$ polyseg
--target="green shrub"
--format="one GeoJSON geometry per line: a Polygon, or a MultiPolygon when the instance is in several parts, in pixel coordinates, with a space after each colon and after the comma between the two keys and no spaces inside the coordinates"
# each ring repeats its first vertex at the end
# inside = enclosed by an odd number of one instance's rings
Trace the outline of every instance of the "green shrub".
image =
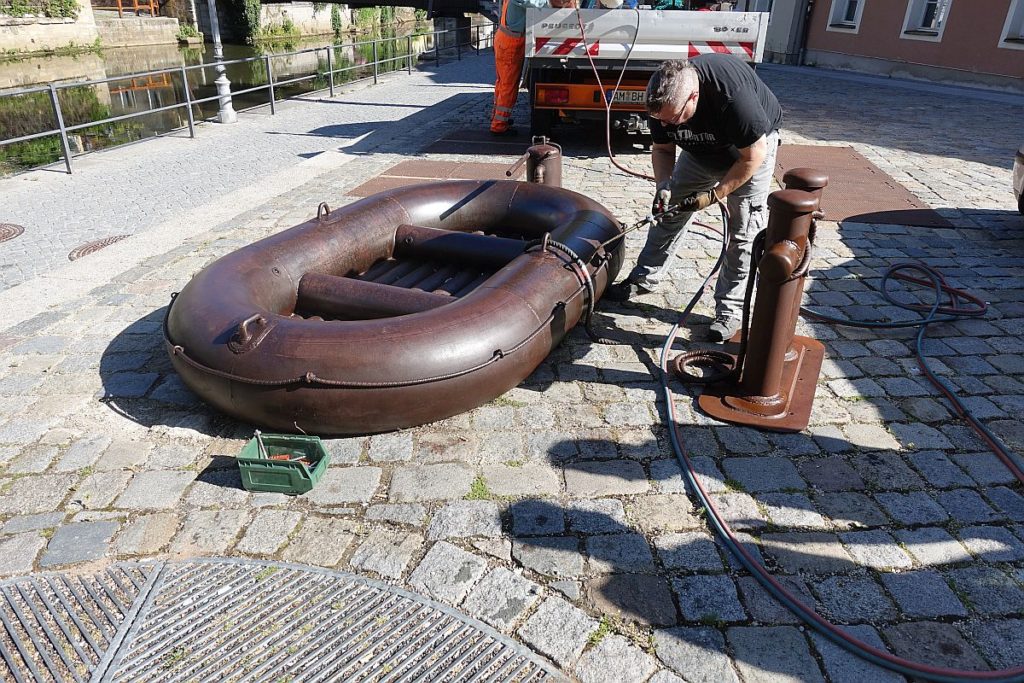
{"type": "Polygon", "coordinates": [[[331,25],[335,38],[340,37],[343,29],[343,24],[340,10],[338,4],[332,4],[331,13],[331,25]]]}

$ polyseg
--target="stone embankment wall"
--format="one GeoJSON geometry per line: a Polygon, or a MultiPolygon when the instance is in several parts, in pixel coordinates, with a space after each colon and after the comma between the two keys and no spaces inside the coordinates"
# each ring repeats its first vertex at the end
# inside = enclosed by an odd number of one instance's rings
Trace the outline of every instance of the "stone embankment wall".
{"type": "Polygon", "coordinates": [[[15,17],[0,15],[0,51],[9,54],[58,51],[74,46],[84,47],[93,45],[99,36],[97,30],[92,7],[88,0],[79,0],[79,12],[77,18],[54,18],[38,16],[27,16],[15,17]]]}
{"type": "Polygon", "coordinates": [[[106,48],[117,47],[126,47],[163,44],[176,44],[179,27],[179,22],[178,18],[144,16],[143,17],[97,18],[96,27],[102,46],[106,48]]]}

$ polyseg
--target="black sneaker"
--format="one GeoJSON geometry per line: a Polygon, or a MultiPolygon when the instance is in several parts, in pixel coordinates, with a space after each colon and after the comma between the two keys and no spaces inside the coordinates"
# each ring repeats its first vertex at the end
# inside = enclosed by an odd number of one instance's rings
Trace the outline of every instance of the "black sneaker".
{"type": "Polygon", "coordinates": [[[710,326],[706,337],[707,341],[714,343],[721,343],[728,340],[740,329],[741,325],[740,321],[734,318],[719,316],[710,326]]]}
{"type": "Polygon", "coordinates": [[[634,297],[649,293],[652,291],[632,281],[626,280],[607,288],[603,296],[604,299],[615,302],[625,302],[634,297]]]}

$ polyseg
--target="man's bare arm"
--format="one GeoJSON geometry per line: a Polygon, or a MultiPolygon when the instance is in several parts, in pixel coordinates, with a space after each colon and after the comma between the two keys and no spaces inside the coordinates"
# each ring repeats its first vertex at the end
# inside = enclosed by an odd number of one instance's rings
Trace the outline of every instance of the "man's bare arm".
{"type": "Polygon", "coordinates": [[[721,199],[740,187],[750,179],[765,160],[767,153],[767,142],[765,136],[762,136],[749,147],[738,149],[740,156],[734,163],[715,189],[716,195],[721,199]]]}
{"type": "Polygon", "coordinates": [[[656,182],[660,185],[670,179],[673,171],[676,159],[676,147],[675,143],[652,143],[651,147],[652,165],[656,182]]]}

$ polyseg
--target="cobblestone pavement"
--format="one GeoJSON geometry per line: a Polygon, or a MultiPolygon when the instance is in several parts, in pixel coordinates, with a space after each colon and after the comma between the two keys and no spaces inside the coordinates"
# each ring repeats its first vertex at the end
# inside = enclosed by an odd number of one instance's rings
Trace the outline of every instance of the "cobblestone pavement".
{"type": "MultiPolygon", "coordinates": [[[[521,641],[581,681],[896,680],[805,630],[722,551],[688,493],[662,427],[652,360],[674,317],[717,254],[717,243],[695,230],[673,261],[675,286],[626,306],[600,306],[597,325],[630,344],[599,347],[576,330],[523,385],[487,405],[447,421],[395,433],[329,441],[333,464],[319,486],[302,498],[244,492],[233,459],[253,429],[206,409],[176,378],[161,344],[160,323],[168,298],[205,264],[239,246],[310,218],[319,200],[344,205],[352,188],[404,158],[409,145],[401,140],[381,146],[293,192],[273,199],[120,274],[87,294],[51,308],[0,335],[0,461],[0,574],[11,575],[133,558],[206,555],[248,556],[331,567],[382,578],[463,610],[521,641]]],[[[848,631],[899,655],[954,667],[981,669],[1024,665],[1024,498],[1022,488],[922,380],[912,357],[912,331],[870,332],[801,323],[799,328],[826,343],[827,356],[808,430],[785,436],[725,425],[698,414],[680,386],[679,421],[703,480],[731,521],[779,579],[848,631]]],[[[936,326],[925,346],[935,368],[1012,449],[1024,449],[1019,413],[1024,404],[1023,218],[1012,212],[1009,165],[1020,140],[1021,105],[901,87],[892,81],[860,82],[804,69],[766,68],[762,72],[785,106],[788,143],[851,145],[950,219],[949,230],[823,222],[807,303],[833,313],[905,315],[884,305],[877,291],[882,270],[892,262],[919,257],[992,303],[988,318],[936,326]]],[[[592,131],[565,134],[565,186],[593,196],[630,223],[647,211],[650,187],[611,169],[592,131]]],[[[476,88],[461,111],[415,135],[419,148],[450,124],[483,125],[489,99],[476,88]]],[[[647,155],[638,147],[619,149],[619,161],[646,170],[647,155]]],[[[692,333],[701,334],[711,307],[703,303],[692,333]]],[[[626,244],[634,257],[643,238],[633,234],[626,244]]]]}

